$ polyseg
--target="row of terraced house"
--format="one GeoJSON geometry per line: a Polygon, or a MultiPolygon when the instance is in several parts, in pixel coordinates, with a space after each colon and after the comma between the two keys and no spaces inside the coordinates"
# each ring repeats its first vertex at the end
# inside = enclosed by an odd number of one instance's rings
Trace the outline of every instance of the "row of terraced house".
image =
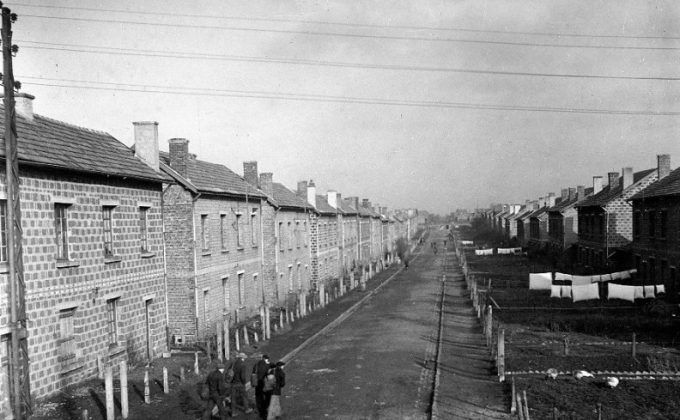
{"type": "MultiPolygon", "coordinates": [[[[324,299],[324,291],[342,293],[396,260],[396,239],[414,236],[416,210],[390,211],[358,197],[345,197],[333,190],[321,195],[312,180],[299,182],[295,191],[274,180],[272,172],[259,173],[257,161],[244,162],[242,176],[220,164],[203,161],[190,152],[189,139],[170,138],[168,153],[159,151],[158,122],[134,122],[134,147],[130,148],[107,133],[91,130],[33,114],[33,96],[19,93],[16,99],[22,225],[31,392],[37,399],[51,394],[65,386],[97,375],[98,363],[114,364],[120,360],[150,360],[168,351],[169,346],[194,343],[205,338],[220,321],[236,322],[257,314],[262,306],[292,309],[310,299],[324,299]]],[[[7,404],[8,346],[9,329],[6,177],[0,174],[0,383],[3,404],[7,404]]]]}
{"type": "Polygon", "coordinates": [[[563,188],[559,196],[550,193],[535,200],[526,200],[524,204],[496,204],[477,213],[491,226],[505,235],[506,239],[528,248],[541,249],[551,252],[575,271],[597,274],[632,268],[637,269],[637,277],[645,284],[665,284],[669,299],[679,301],[680,285],[677,278],[680,265],[680,168],[671,171],[670,154],[657,155],[656,167],[636,172],[632,167],[624,167],[620,172],[609,172],[606,178],[597,175],[592,178],[592,187],[579,186],[563,188]]]}

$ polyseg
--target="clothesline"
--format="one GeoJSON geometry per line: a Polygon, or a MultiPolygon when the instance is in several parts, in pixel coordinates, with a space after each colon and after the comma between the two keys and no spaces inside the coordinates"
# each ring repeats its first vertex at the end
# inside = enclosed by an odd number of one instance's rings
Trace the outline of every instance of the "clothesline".
{"type": "MultiPolygon", "coordinates": [[[[516,248],[497,248],[495,252],[499,255],[514,255],[521,254],[522,248],[518,247],[516,248]]],[[[488,249],[479,249],[475,250],[475,255],[494,255],[494,248],[488,249]]]]}

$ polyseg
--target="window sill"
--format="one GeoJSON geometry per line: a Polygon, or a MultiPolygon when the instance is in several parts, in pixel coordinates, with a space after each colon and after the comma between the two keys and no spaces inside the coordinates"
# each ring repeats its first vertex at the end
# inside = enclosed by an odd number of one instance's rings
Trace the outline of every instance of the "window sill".
{"type": "Polygon", "coordinates": [[[127,348],[126,342],[118,342],[118,343],[111,345],[108,349],[108,355],[110,356],[114,356],[124,352],[128,349],[127,348]]]}
{"type": "Polygon", "coordinates": [[[57,269],[58,268],[68,268],[79,267],[80,263],[76,261],[70,260],[58,260],[56,264],[57,269]]]}
{"type": "Polygon", "coordinates": [[[109,256],[105,257],[105,264],[117,263],[122,261],[122,257],[113,255],[115,256],[109,256]]]}
{"type": "Polygon", "coordinates": [[[213,253],[209,250],[202,250],[201,253],[202,256],[209,256],[213,253]]]}
{"type": "Polygon", "coordinates": [[[235,249],[237,249],[237,251],[243,251],[244,249],[244,247],[243,246],[239,246],[235,249]]]}
{"type": "Polygon", "coordinates": [[[258,247],[258,245],[252,245],[253,250],[254,249],[257,249],[258,247]]]}
{"type": "Polygon", "coordinates": [[[156,256],[156,254],[151,252],[142,252],[141,254],[141,258],[152,258],[156,256]]]}
{"type": "Polygon", "coordinates": [[[222,249],[221,252],[222,254],[226,254],[229,253],[229,250],[225,249],[222,249]]]}
{"type": "Polygon", "coordinates": [[[3,262],[1,263],[0,264],[0,274],[4,274],[9,272],[9,265],[7,262],[3,262]]]}
{"type": "Polygon", "coordinates": [[[75,359],[75,354],[74,357],[68,359],[61,362],[60,375],[64,376],[72,373],[85,367],[85,361],[83,358],[79,359],[75,359]]]}

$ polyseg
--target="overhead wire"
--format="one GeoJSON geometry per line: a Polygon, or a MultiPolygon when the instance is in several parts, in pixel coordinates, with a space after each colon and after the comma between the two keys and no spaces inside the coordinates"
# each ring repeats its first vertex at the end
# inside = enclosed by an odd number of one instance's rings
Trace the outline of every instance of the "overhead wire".
{"type": "Polygon", "coordinates": [[[589,38],[620,39],[649,39],[680,40],[680,36],[640,35],[584,34],[557,32],[540,32],[480,29],[457,27],[403,25],[395,24],[391,25],[315,20],[266,17],[197,14],[193,13],[175,13],[152,11],[115,9],[107,8],[99,8],[34,4],[21,4],[20,7],[38,8],[62,10],[72,10],[111,13],[124,13],[138,15],[185,18],[195,18],[263,22],[287,23],[317,25],[340,26],[358,28],[393,29],[428,31],[449,31],[511,35],[589,38]]]}
{"type": "Polygon", "coordinates": [[[129,20],[71,17],[28,14],[22,14],[22,18],[31,18],[100,23],[108,23],[164,27],[175,29],[181,28],[194,29],[206,29],[251,32],[314,36],[341,37],[364,39],[379,39],[409,41],[444,42],[511,46],[534,47],[559,48],[593,49],[636,50],[674,51],[680,50],[679,46],[649,46],[568,44],[533,42],[500,41],[459,38],[392,35],[364,34],[324,31],[297,30],[214,25],[180,24],[174,23],[148,22],[129,20]]]}
{"type": "Polygon", "coordinates": [[[293,101],[377,105],[430,108],[487,110],[585,114],[657,116],[680,116],[680,111],[627,110],[576,108],[548,107],[471,103],[438,101],[397,100],[378,98],[323,95],[282,92],[237,90],[206,88],[181,88],[170,86],[130,84],[107,82],[98,82],[68,79],[52,79],[39,77],[21,76],[22,84],[49,87],[99,90],[104,91],[122,91],[144,93],[218,97],[231,97],[293,101]],[[32,82],[29,80],[58,80],[70,83],[85,83],[105,86],[91,86],[58,84],[52,83],[32,82]]]}
{"type": "Polygon", "coordinates": [[[321,60],[244,56],[186,52],[175,52],[143,49],[137,50],[133,49],[76,44],[71,44],[29,41],[19,41],[23,49],[49,50],[82,53],[134,56],[186,59],[200,59],[221,61],[267,63],[348,68],[404,71],[441,72],[496,75],[509,76],[574,78],[632,80],[645,80],[678,81],[680,77],[672,76],[640,76],[580,74],[536,72],[523,72],[445,67],[360,63],[321,60]]]}

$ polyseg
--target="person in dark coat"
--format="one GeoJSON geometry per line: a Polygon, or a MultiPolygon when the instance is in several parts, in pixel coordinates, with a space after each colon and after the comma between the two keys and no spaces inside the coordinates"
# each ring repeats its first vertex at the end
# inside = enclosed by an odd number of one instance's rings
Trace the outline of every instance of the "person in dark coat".
{"type": "Polygon", "coordinates": [[[225,374],[225,365],[221,363],[218,363],[215,370],[209,374],[206,381],[209,391],[209,395],[204,408],[203,415],[203,419],[207,420],[211,419],[213,410],[216,405],[218,408],[220,417],[222,420],[226,420],[228,416],[225,400],[227,391],[227,386],[225,374]]]}
{"type": "Polygon", "coordinates": [[[273,420],[281,418],[282,414],[282,410],[280,404],[281,390],[285,385],[285,374],[283,370],[285,363],[279,360],[272,369],[274,370],[274,374],[276,378],[276,383],[272,391],[270,403],[268,409],[268,415],[267,420],[273,420]]]}
{"type": "Polygon", "coordinates": [[[251,403],[247,396],[245,386],[247,381],[245,361],[246,357],[245,353],[238,353],[237,357],[232,367],[234,374],[231,383],[231,416],[233,417],[237,416],[236,410],[240,402],[240,406],[246,414],[247,414],[253,411],[251,403]]]}
{"type": "Polygon", "coordinates": [[[269,402],[270,393],[264,391],[264,379],[271,367],[269,356],[263,355],[261,359],[253,367],[252,372],[257,379],[257,383],[251,384],[255,389],[255,400],[257,409],[260,417],[263,419],[267,419],[267,409],[269,402]]]}

